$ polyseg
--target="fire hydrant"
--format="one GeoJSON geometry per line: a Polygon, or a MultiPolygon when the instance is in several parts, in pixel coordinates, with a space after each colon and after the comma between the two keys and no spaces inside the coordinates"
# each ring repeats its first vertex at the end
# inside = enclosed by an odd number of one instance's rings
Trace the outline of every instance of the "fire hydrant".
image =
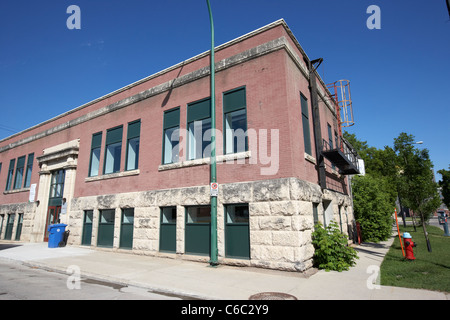
{"type": "Polygon", "coordinates": [[[414,260],[416,259],[414,255],[413,248],[414,247],[416,247],[416,245],[412,240],[412,239],[411,235],[407,232],[406,231],[403,235],[404,242],[406,254],[406,259],[410,260],[414,260]]]}

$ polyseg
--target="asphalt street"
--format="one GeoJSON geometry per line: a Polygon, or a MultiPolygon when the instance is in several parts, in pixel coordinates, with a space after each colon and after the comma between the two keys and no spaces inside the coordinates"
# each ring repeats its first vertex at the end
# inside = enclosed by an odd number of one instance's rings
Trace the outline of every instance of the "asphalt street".
{"type": "Polygon", "coordinates": [[[181,297],[172,296],[154,293],[146,288],[142,288],[105,281],[86,278],[76,276],[75,270],[68,270],[67,274],[49,271],[9,261],[0,260],[0,300],[181,300],[181,297]]]}

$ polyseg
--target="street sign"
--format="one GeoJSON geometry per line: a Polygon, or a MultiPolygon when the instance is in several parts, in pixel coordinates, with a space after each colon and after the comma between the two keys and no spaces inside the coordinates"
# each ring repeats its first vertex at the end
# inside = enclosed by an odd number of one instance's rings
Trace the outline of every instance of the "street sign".
{"type": "Polygon", "coordinates": [[[218,195],[219,187],[218,183],[211,183],[210,186],[210,195],[214,197],[217,197],[218,195]]]}

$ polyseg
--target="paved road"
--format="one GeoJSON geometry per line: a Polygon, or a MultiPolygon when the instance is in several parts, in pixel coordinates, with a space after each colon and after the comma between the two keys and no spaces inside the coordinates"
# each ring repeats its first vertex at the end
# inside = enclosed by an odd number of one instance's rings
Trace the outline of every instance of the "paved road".
{"type": "Polygon", "coordinates": [[[0,300],[89,300],[181,300],[181,297],[174,297],[150,292],[146,289],[135,287],[125,286],[108,282],[91,279],[81,278],[77,276],[76,270],[70,270],[67,274],[52,272],[26,266],[19,263],[0,260],[0,300]]]}

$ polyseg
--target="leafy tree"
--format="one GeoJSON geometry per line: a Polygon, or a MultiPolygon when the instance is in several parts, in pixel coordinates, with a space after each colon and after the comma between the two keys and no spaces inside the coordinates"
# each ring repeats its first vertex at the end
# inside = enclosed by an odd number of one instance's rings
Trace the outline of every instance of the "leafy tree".
{"type": "Polygon", "coordinates": [[[431,215],[440,205],[440,200],[437,188],[437,183],[434,182],[433,165],[429,157],[429,153],[427,149],[420,150],[413,146],[414,140],[414,136],[402,132],[394,141],[394,150],[397,155],[397,175],[398,191],[404,205],[412,209],[415,214],[418,214],[421,220],[429,252],[431,252],[431,247],[426,229],[426,223],[431,215]]]}
{"type": "Polygon", "coordinates": [[[449,165],[449,170],[442,169],[437,172],[442,175],[442,180],[439,181],[439,184],[442,189],[441,192],[443,197],[443,201],[446,206],[450,209],[450,167],[449,165]]]}
{"type": "Polygon", "coordinates": [[[355,216],[356,220],[361,224],[361,234],[363,241],[377,242],[387,240],[391,234],[392,230],[392,220],[391,218],[394,205],[392,201],[391,196],[386,190],[388,188],[386,184],[388,183],[386,179],[375,178],[368,174],[365,176],[357,176],[352,179],[353,201],[355,216]]]}
{"type": "Polygon", "coordinates": [[[397,191],[395,181],[395,163],[396,155],[393,149],[386,146],[384,150],[369,146],[367,142],[358,140],[355,135],[344,132],[344,136],[356,150],[358,154],[365,162],[366,175],[364,177],[358,176],[352,178],[352,183],[353,205],[356,220],[361,224],[362,241],[368,241],[377,242],[387,240],[391,233],[391,217],[397,196],[397,191]]]}

